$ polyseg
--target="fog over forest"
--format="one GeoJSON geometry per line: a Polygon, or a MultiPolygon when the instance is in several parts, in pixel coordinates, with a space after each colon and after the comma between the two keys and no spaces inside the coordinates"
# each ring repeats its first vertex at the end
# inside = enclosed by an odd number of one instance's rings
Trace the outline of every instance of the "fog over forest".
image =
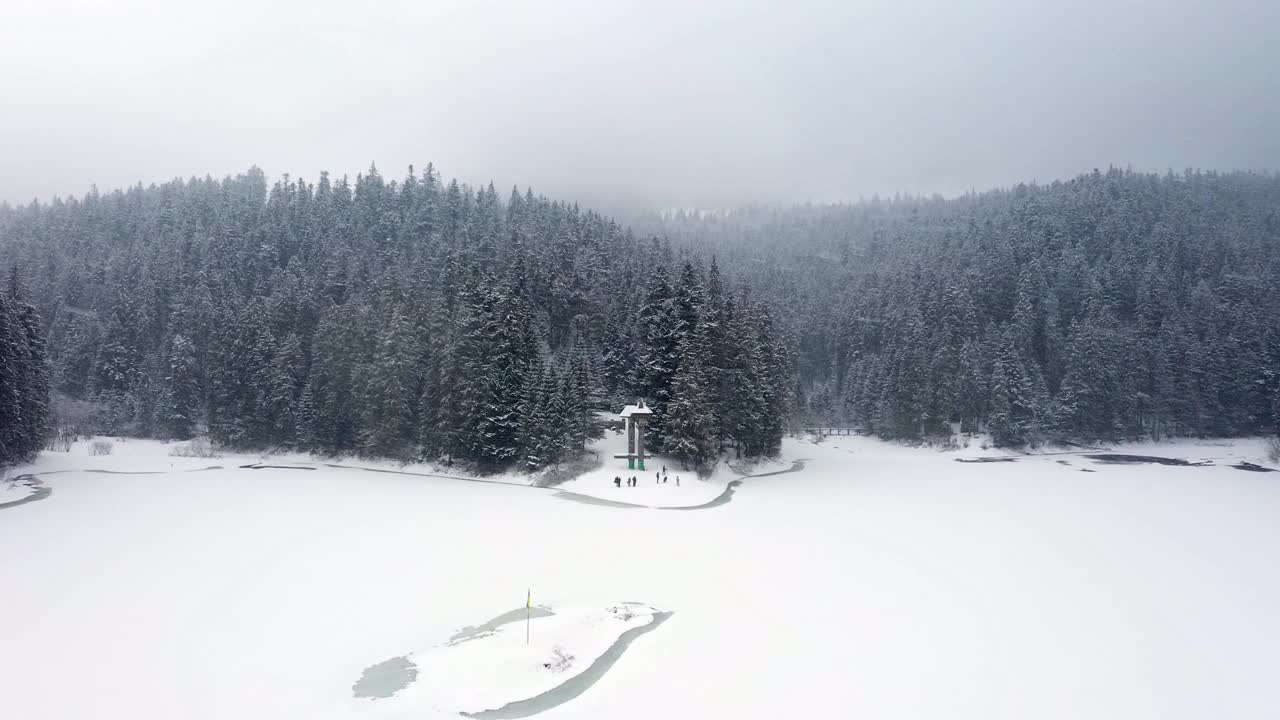
{"type": "Polygon", "coordinates": [[[1052,719],[1275,720],[1280,626],[1280,0],[0,0],[0,589],[0,717],[112,720],[503,720],[1052,719]]]}
{"type": "Polygon", "coordinates": [[[468,183],[527,187],[609,213],[668,207],[728,207],[750,202],[845,201],[877,193],[956,194],[1033,180],[1048,181],[1114,165],[1152,173],[1189,168],[1272,169],[1280,165],[1276,27],[1280,27],[1280,4],[1263,0],[1120,2],[1099,0],[1043,5],[1007,1],[886,3],[806,0],[786,3],[733,0],[627,3],[593,0],[529,3],[314,2],[218,3],[76,0],[54,4],[18,1],[0,13],[0,52],[6,111],[0,114],[0,201],[15,203],[209,174],[218,179],[257,164],[269,177],[356,174],[374,162],[392,178],[428,162],[468,183]]]}

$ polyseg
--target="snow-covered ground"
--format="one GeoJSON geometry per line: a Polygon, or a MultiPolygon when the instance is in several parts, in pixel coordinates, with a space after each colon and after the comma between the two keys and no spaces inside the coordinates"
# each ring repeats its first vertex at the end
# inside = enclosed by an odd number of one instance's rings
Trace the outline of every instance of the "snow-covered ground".
{"type": "MultiPolygon", "coordinates": [[[[1272,718],[1280,705],[1273,669],[1280,666],[1280,473],[1246,472],[1229,467],[1241,459],[1265,465],[1262,441],[1162,443],[1115,451],[1213,461],[1206,467],[1098,463],[1079,454],[1024,456],[1012,462],[955,462],[982,452],[905,448],[858,436],[815,443],[787,440],[782,464],[751,473],[727,503],[688,512],[646,511],[567,501],[558,490],[334,467],[300,457],[315,470],[239,468],[257,457],[175,458],[160,443],[117,442],[111,456],[49,453],[32,468],[54,492],[47,499],[0,510],[0,618],[0,704],[4,717],[64,719],[458,717],[453,711],[396,710],[399,698],[354,698],[353,687],[367,667],[405,654],[423,661],[415,685],[429,689],[428,668],[457,673],[463,666],[431,651],[466,627],[524,605],[529,586],[536,604],[600,609],[624,599],[675,612],[659,629],[640,638],[583,694],[538,716],[554,719],[854,717],[895,718],[1272,718]]],[[[606,459],[607,485],[592,494],[627,499],[610,481],[626,464],[606,459]]]]}
{"type": "MultiPolygon", "coordinates": [[[[756,467],[748,468],[721,464],[705,476],[681,468],[680,463],[672,458],[662,456],[646,459],[646,470],[628,470],[624,459],[614,459],[614,454],[625,452],[625,438],[621,433],[607,432],[604,438],[590,444],[589,448],[604,460],[598,467],[556,486],[556,490],[623,503],[653,507],[685,507],[701,505],[713,500],[724,492],[729,482],[742,476],[740,472],[753,473],[756,467]],[[636,478],[636,486],[628,486],[626,480],[632,477],[636,478]],[[615,479],[621,479],[621,486],[615,485],[615,479]]],[[[764,463],[761,467],[773,468],[773,463],[764,463]]]]}

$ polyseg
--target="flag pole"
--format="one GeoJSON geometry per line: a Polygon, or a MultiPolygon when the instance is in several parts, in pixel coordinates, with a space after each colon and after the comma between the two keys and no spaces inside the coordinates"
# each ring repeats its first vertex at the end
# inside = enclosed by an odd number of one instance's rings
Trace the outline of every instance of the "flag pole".
{"type": "Polygon", "coordinates": [[[526,645],[530,644],[531,605],[531,588],[527,590],[526,611],[526,645]]]}

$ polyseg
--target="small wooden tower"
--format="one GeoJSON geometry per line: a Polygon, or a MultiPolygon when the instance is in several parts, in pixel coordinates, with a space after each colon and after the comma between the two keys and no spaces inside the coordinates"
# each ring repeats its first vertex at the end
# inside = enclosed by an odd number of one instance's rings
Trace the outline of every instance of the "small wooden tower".
{"type": "Polygon", "coordinates": [[[645,425],[652,412],[645,404],[642,398],[634,405],[627,405],[619,415],[623,418],[627,440],[627,453],[615,457],[625,457],[628,461],[628,469],[645,470],[644,435],[645,425]]]}

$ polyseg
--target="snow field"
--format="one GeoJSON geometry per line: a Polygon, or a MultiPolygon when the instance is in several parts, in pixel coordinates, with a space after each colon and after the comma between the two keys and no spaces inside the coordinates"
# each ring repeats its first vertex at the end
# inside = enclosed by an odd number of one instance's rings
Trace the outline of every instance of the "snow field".
{"type": "MultiPolygon", "coordinates": [[[[803,471],[746,479],[727,505],[687,512],[644,512],[568,502],[540,489],[323,467],[312,471],[239,469],[235,459],[171,458],[160,444],[117,443],[112,456],[46,453],[34,468],[55,494],[0,513],[0,579],[20,592],[0,592],[0,616],[8,619],[0,655],[0,695],[6,715],[27,719],[64,718],[356,718],[383,713],[376,701],[352,697],[352,684],[374,663],[436,645],[468,625],[521,605],[530,586],[536,604],[605,608],[622,598],[676,611],[661,628],[637,641],[588,691],[540,718],[864,717],[887,718],[1271,718],[1280,704],[1271,669],[1280,665],[1279,475],[1234,471],[1232,458],[1264,462],[1261,441],[1163,444],[1133,452],[1219,461],[1213,466],[1102,465],[1071,454],[1028,457],[1009,463],[957,463],[961,454],[906,448],[856,437],[785,443],[782,467],[804,457],[803,471]],[[113,475],[84,469],[153,470],[155,475],[113,475]]],[[[406,718],[457,717],[452,711],[413,711],[406,718]]]]}

